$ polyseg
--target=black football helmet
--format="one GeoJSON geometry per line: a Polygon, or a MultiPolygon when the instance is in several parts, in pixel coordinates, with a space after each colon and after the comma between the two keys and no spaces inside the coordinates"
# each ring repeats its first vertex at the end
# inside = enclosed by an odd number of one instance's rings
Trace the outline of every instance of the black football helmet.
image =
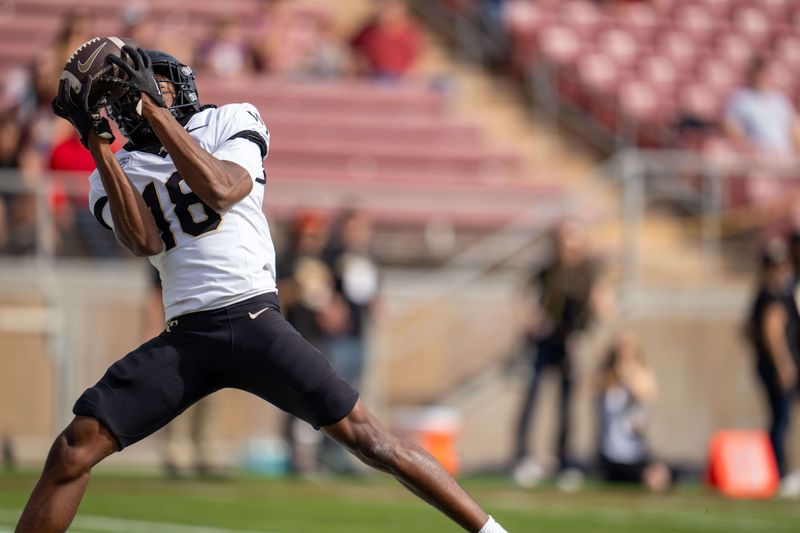
{"type": "MultiPolygon", "coordinates": [[[[192,116],[201,110],[195,80],[195,75],[191,68],[169,54],[156,50],[147,50],[146,52],[152,63],[154,73],[171,81],[175,88],[175,96],[173,105],[168,109],[181,124],[185,125],[192,116]]],[[[125,95],[107,105],[106,110],[108,114],[117,124],[120,130],[128,139],[134,147],[140,148],[160,145],[159,140],[145,119],[138,114],[135,109],[139,96],[128,91],[125,95]]]]}

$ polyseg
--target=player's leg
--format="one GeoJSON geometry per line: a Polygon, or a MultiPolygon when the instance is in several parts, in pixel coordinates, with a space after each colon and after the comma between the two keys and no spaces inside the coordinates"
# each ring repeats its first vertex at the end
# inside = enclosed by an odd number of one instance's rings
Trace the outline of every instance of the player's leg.
{"type": "Polygon", "coordinates": [[[108,429],[95,418],[78,416],[69,425],[55,440],[48,455],[42,474],[29,499],[15,531],[19,533],[30,533],[60,532],[65,531],[73,519],[83,495],[88,485],[91,469],[103,459],[118,450],[118,443],[108,429]]]}
{"type": "Polygon", "coordinates": [[[559,425],[557,446],[557,450],[560,470],[564,470],[571,467],[569,453],[569,438],[571,426],[572,388],[572,374],[569,361],[566,357],[559,368],[561,376],[560,384],[559,419],[559,425]]]}
{"type": "Polygon", "coordinates": [[[229,363],[238,370],[228,385],[253,393],[325,432],[369,465],[393,475],[413,492],[442,511],[471,533],[505,533],[503,529],[493,521],[447,473],[439,463],[418,446],[391,435],[369,412],[358,399],[358,393],[335,373],[327,359],[292,328],[279,313],[276,299],[265,297],[261,300],[247,303],[252,307],[230,308],[235,342],[234,360],[229,363]],[[247,311],[257,311],[268,305],[270,310],[251,320],[247,311]]]}
{"type": "Polygon", "coordinates": [[[76,512],[89,480],[89,470],[105,457],[142,439],[164,426],[187,407],[214,389],[214,384],[209,381],[202,365],[195,362],[206,355],[194,346],[202,346],[213,350],[214,344],[207,337],[193,343],[188,335],[179,339],[177,334],[167,335],[161,334],[113,364],[96,385],[86,390],[76,403],[73,411],[77,417],[55,442],[46,463],[42,477],[20,519],[16,533],[60,533],[65,531],[76,512]]]}
{"type": "Polygon", "coordinates": [[[542,354],[540,349],[532,346],[528,349],[536,350],[532,360],[530,379],[518,416],[515,434],[515,447],[513,461],[516,464],[526,459],[529,455],[530,427],[533,417],[534,410],[543,371],[546,367],[546,357],[542,354]]]}
{"type": "Polygon", "coordinates": [[[468,531],[477,532],[487,524],[489,517],[481,508],[457,483],[432,456],[414,443],[397,437],[388,432],[384,427],[359,400],[349,414],[337,423],[321,428],[330,436],[368,465],[393,476],[415,494],[441,511],[468,531]]]}

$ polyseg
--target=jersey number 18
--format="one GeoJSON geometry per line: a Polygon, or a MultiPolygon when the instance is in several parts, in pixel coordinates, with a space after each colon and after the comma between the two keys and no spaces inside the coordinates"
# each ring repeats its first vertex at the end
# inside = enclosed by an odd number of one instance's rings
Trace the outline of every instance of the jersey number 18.
{"type": "MultiPolygon", "coordinates": [[[[165,183],[170,200],[174,206],[174,211],[178,219],[181,231],[191,236],[196,237],[215,230],[221,224],[221,216],[207,205],[191,190],[184,191],[180,184],[185,180],[175,171],[165,183]],[[200,220],[196,220],[189,208],[196,205],[205,214],[200,220]]],[[[162,209],[154,183],[150,183],[142,190],[142,196],[150,210],[160,231],[161,237],[168,251],[176,246],[175,237],[162,209]]]]}

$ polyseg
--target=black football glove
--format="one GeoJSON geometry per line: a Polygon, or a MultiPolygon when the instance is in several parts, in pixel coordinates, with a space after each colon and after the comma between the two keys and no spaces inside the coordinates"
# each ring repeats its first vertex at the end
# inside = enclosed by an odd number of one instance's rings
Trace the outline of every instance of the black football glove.
{"type": "Polygon", "coordinates": [[[82,80],[80,92],[76,95],[71,89],[68,80],[64,79],[60,80],[57,96],[52,100],[52,109],[56,115],[69,121],[79,133],[83,145],[88,148],[87,144],[90,133],[94,132],[98,136],[112,143],[115,139],[108,120],[99,114],[99,106],[89,104],[89,95],[91,90],[92,80],[88,75],[82,80]]]}
{"type": "MultiPolygon", "coordinates": [[[[107,61],[119,67],[127,76],[128,80],[106,76],[101,77],[102,80],[126,86],[129,90],[134,92],[137,98],[143,93],[148,95],[159,107],[166,107],[161,90],[155,76],[150,58],[142,48],[135,49],[126,44],[122,49],[132,60],[133,65],[129,64],[119,56],[111,55],[107,56],[107,61]]],[[[136,106],[137,113],[141,114],[141,106],[139,102],[136,106]]]]}

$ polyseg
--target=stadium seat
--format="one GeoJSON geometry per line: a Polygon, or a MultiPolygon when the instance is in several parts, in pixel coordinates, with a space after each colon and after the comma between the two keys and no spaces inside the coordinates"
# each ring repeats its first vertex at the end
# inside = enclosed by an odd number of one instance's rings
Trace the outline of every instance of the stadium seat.
{"type": "Polygon", "coordinates": [[[727,19],[735,4],[736,0],[702,0],[703,7],[717,20],[727,19]]]}
{"type": "Polygon", "coordinates": [[[602,17],[600,9],[594,3],[587,0],[568,0],[560,9],[559,17],[562,23],[568,26],[584,38],[590,38],[594,32],[602,23],[602,17]]]}
{"type": "Polygon", "coordinates": [[[624,27],[634,35],[638,42],[647,42],[651,40],[659,26],[659,21],[655,9],[650,5],[646,3],[628,3],[619,7],[619,20],[622,26],[624,27]]]}
{"type": "Polygon", "coordinates": [[[672,92],[680,79],[680,74],[671,60],[665,56],[659,55],[652,55],[644,57],[640,60],[638,72],[642,80],[652,85],[659,93],[672,92]]]}
{"type": "Polygon", "coordinates": [[[604,95],[608,94],[612,91],[619,79],[619,71],[617,65],[609,56],[599,53],[582,56],[577,63],[577,73],[580,80],[587,87],[589,91],[597,95],[604,95]]]}
{"type": "Polygon", "coordinates": [[[678,70],[684,70],[693,67],[698,56],[698,50],[696,44],[691,40],[690,36],[678,30],[667,30],[659,35],[657,39],[657,50],[666,57],[671,60],[678,70]]]}
{"type": "Polygon", "coordinates": [[[695,43],[707,43],[713,35],[717,22],[708,10],[701,5],[692,3],[687,3],[679,7],[675,15],[675,24],[684,32],[688,34],[695,43]]]}
{"type": "Polygon", "coordinates": [[[657,122],[662,114],[668,109],[667,101],[659,99],[657,91],[649,84],[640,80],[634,80],[620,85],[617,95],[618,102],[621,110],[628,118],[640,123],[649,122],[657,122]]]}
{"type": "Polygon", "coordinates": [[[790,6],[793,2],[790,0],[759,0],[758,6],[768,17],[773,25],[784,23],[790,12],[790,6]]]}
{"type": "Polygon", "coordinates": [[[504,26],[511,32],[512,37],[518,34],[528,34],[535,33],[548,18],[548,16],[545,12],[537,3],[524,0],[510,0],[503,3],[502,19],[504,26]]]}
{"type": "Polygon", "coordinates": [[[711,58],[699,65],[697,71],[699,80],[706,83],[715,90],[719,92],[727,91],[739,82],[739,77],[734,69],[725,60],[711,58]]]}
{"type": "Polygon", "coordinates": [[[720,116],[722,104],[717,91],[706,85],[698,83],[694,83],[681,87],[678,96],[677,108],[681,114],[687,117],[692,117],[708,123],[715,121],[720,116]]]}
{"type": "Polygon", "coordinates": [[[775,61],[770,64],[770,69],[772,81],[776,88],[788,95],[793,95],[796,87],[797,87],[796,70],[792,65],[776,61],[775,61]]]}
{"type": "Polygon", "coordinates": [[[543,30],[540,35],[539,42],[539,47],[543,56],[552,63],[559,64],[568,64],[574,61],[581,51],[581,42],[575,31],[565,26],[559,25],[554,25],[543,30]]]}
{"type": "Polygon", "coordinates": [[[636,40],[630,32],[622,29],[609,29],[601,34],[598,39],[598,46],[599,50],[605,53],[611,58],[622,68],[630,67],[636,61],[639,51],[639,47],[636,40]]]}
{"type": "Polygon", "coordinates": [[[747,39],[736,33],[722,33],[718,38],[715,47],[717,56],[729,63],[735,70],[742,70],[750,63],[755,54],[751,42],[747,39]]]}
{"type": "Polygon", "coordinates": [[[735,12],[732,19],[735,28],[755,46],[762,46],[767,42],[770,34],[770,21],[763,11],[753,6],[740,9],[735,12]]]}
{"type": "Polygon", "coordinates": [[[774,47],[775,59],[789,66],[797,73],[800,68],[800,36],[792,35],[784,35],[776,40],[774,47]]]}

